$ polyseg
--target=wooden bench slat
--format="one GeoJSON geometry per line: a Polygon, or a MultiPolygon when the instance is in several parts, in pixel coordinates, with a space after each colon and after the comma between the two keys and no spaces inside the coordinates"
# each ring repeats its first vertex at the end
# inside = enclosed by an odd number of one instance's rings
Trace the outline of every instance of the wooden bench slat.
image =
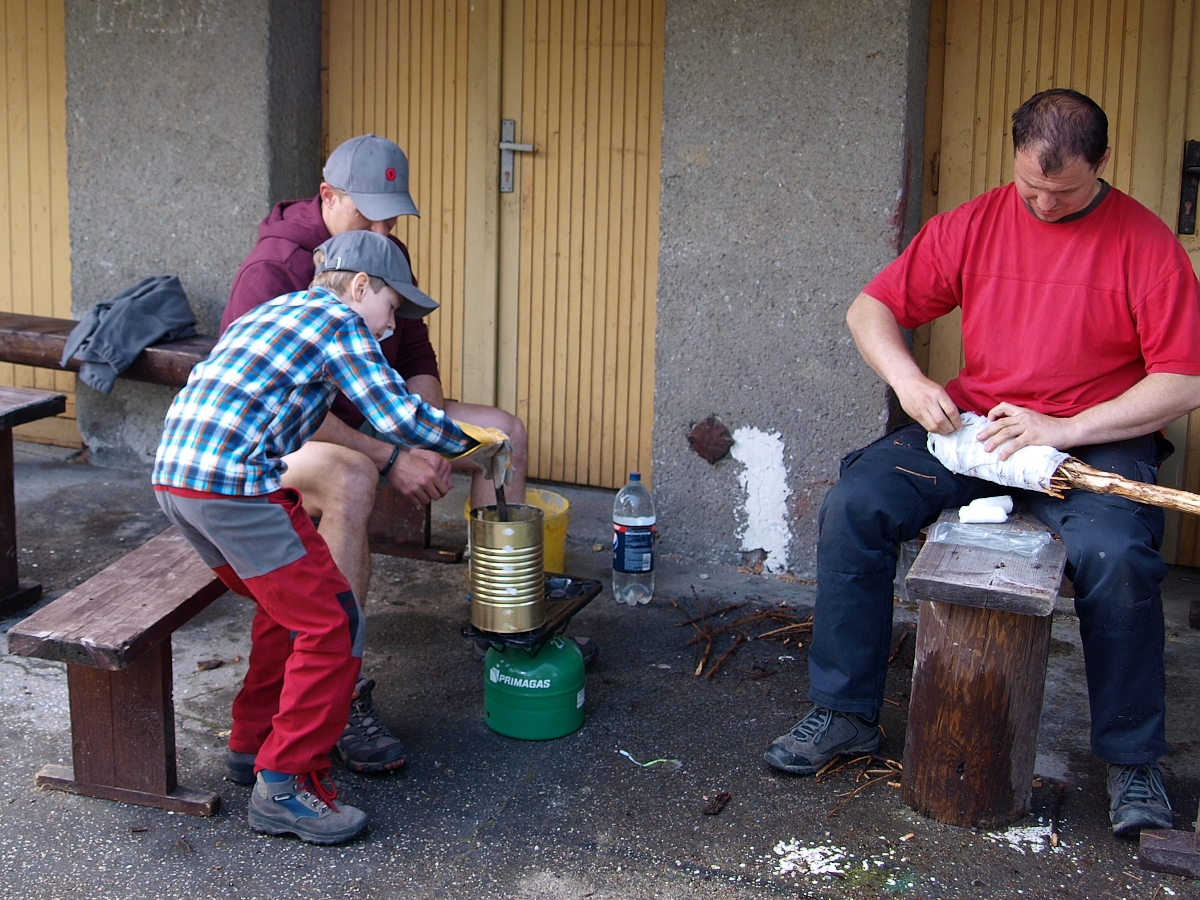
{"type": "MultiPolygon", "coordinates": [[[[402,497],[389,486],[380,489],[369,527],[370,550],[374,552],[453,563],[462,560],[462,549],[443,549],[431,546],[430,509],[402,497]]],[[[0,312],[0,361],[57,369],[69,335],[78,323],[71,320],[0,312]]],[[[185,385],[193,367],[208,356],[217,341],[217,337],[201,335],[147,347],[119,377],[176,387],[185,385]]],[[[80,363],[72,358],[66,368],[78,372],[80,363]]]]}
{"type": "MultiPolygon", "coordinates": [[[[78,323],[70,320],[0,312],[0,359],[10,362],[54,369],[60,369],[60,360],[70,333],[78,323]]],[[[177,387],[184,385],[193,366],[209,354],[216,342],[215,336],[198,335],[193,337],[146,348],[120,376],[125,378],[177,387]]],[[[78,360],[70,359],[65,369],[77,372],[81,365],[78,360]]]]}
{"type": "Polygon", "coordinates": [[[227,590],[223,584],[196,554],[177,529],[172,527],[13,627],[9,633],[9,649],[11,653],[112,670],[125,668],[147,649],[170,634],[227,590]]]}

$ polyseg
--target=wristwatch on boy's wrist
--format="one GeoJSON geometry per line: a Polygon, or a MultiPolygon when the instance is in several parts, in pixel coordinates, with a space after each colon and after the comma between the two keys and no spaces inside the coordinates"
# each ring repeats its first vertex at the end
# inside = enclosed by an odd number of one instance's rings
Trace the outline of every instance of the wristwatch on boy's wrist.
{"type": "Polygon", "coordinates": [[[380,476],[386,476],[392,469],[401,451],[401,445],[394,445],[393,449],[385,465],[379,472],[380,476]]]}

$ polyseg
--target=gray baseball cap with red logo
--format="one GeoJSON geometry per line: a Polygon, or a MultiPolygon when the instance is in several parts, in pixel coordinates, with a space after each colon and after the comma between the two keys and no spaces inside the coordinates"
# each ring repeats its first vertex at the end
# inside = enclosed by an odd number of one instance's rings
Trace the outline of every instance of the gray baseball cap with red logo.
{"type": "Polygon", "coordinates": [[[404,301],[396,313],[402,318],[418,319],[438,308],[439,304],[415,286],[410,268],[399,243],[392,239],[369,231],[351,231],[339,234],[322,243],[314,252],[315,274],[331,271],[363,272],[382,279],[398,293],[404,301]]]}
{"type": "Polygon", "coordinates": [[[363,216],[373,221],[383,221],[404,215],[420,216],[408,190],[409,161],[399,146],[389,139],[367,134],[350,139],[338,146],[329,157],[323,171],[324,180],[329,184],[347,193],[363,216]]]}

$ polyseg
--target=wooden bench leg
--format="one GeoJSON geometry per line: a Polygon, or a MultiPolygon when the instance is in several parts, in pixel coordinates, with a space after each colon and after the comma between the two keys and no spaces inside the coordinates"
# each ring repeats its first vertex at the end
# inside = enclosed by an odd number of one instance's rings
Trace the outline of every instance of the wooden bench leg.
{"type": "Polygon", "coordinates": [[[195,815],[213,816],[221,798],[212,792],[177,785],[171,648],[169,638],[158,643],[124,670],[105,670],[83,665],[67,665],[73,745],[73,767],[47,765],[37,774],[36,783],[42,787],[195,815]]]}
{"type": "Polygon", "coordinates": [[[0,616],[8,616],[35,603],[41,597],[42,587],[40,583],[18,578],[18,570],[16,524],[16,512],[13,483],[14,465],[12,429],[0,429],[0,616]]]}
{"type": "Polygon", "coordinates": [[[920,608],[902,782],[902,798],[916,811],[943,823],[964,827],[1005,827],[1029,812],[1052,617],[1025,615],[924,600],[920,608]]]}
{"type": "Polygon", "coordinates": [[[383,484],[377,489],[375,502],[368,526],[368,537],[370,552],[450,563],[456,563],[462,560],[462,549],[440,549],[432,546],[431,510],[429,505],[419,506],[403,496],[388,484],[383,484]]]}

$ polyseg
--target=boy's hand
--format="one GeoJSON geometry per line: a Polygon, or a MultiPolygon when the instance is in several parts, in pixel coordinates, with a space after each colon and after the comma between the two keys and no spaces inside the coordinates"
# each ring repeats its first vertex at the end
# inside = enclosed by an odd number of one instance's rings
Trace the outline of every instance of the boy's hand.
{"type": "Polygon", "coordinates": [[[476,446],[455,458],[470,457],[473,461],[480,465],[488,479],[498,486],[502,486],[508,481],[512,451],[511,443],[505,433],[496,428],[479,426],[471,423],[456,420],[455,424],[466,434],[477,442],[476,446]]]}
{"type": "Polygon", "coordinates": [[[450,462],[434,452],[418,448],[403,448],[387,476],[389,483],[401,494],[416,503],[423,505],[444,497],[452,487],[450,462]]]}

